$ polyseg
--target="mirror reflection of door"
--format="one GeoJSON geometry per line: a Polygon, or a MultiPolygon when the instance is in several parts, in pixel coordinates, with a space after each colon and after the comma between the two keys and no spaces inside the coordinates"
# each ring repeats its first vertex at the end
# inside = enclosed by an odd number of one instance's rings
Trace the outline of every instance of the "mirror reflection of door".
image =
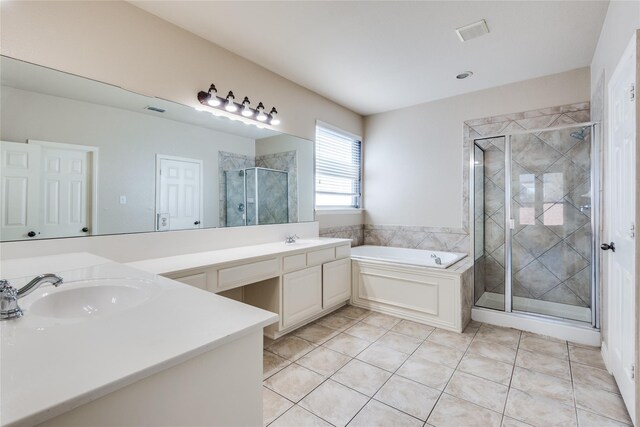
{"type": "Polygon", "coordinates": [[[202,202],[202,160],[162,155],[157,155],[156,169],[156,230],[160,231],[202,228],[203,207],[202,202]]]}
{"type": "Polygon", "coordinates": [[[46,238],[90,235],[92,218],[92,164],[94,156],[92,147],[78,146],[49,142],[31,141],[27,144],[2,141],[0,145],[2,161],[2,193],[0,199],[2,215],[1,232],[3,240],[13,240],[29,238],[46,238]]]}

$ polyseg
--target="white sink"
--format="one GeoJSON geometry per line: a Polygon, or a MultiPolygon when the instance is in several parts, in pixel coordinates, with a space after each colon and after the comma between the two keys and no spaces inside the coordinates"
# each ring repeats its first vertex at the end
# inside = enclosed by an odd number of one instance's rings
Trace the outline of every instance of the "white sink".
{"type": "Polygon", "coordinates": [[[58,289],[54,288],[44,293],[29,306],[26,316],[33,315],[62,319],[86,319],[110,315],[138,306],[150,298],[150,293],[148,289],[149,282],[132,279],[103,279],[101,280],[90,280],[78,282],[64,283],[58,289]]]}

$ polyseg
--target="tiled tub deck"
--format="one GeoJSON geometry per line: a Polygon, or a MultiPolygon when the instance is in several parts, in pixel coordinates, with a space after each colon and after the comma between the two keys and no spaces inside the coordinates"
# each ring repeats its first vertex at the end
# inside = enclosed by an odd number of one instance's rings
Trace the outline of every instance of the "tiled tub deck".
{"type": "Polygon", "coordinates": [[[606,372],[599,350],[524,332],[472,322],[462,335],[351,306],[347,306],[276,341],[265,342],[264,359],[264,425],[279,426],[472,426],[627,426],[631,423],[613,378],[606,372]]]}

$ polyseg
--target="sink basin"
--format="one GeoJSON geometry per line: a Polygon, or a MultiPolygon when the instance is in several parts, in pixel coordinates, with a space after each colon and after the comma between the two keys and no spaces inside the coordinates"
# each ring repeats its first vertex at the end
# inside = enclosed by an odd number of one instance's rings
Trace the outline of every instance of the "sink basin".
{"type": "Polygon", "coordinates": [[[109,315],[138,306],[150,298],[150,294],[144,286],[148,286],[148,282],[131,279],[106,279],[67,283],[42,295],[28,307],[29,314],[34,314],[39,316],[64,319],[87,319],[109,315]]]}

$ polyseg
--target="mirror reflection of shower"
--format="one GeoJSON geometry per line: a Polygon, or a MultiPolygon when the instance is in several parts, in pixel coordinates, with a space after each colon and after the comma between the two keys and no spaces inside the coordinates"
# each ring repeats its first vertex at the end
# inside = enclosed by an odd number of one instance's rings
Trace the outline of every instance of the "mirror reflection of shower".
{"type": "Polygon", "coordinates": [[[226,209],[226,226],[257,225],[285,223],[289,222],[288,198],[289,194],[288,181],[288,172],[279,170],[257,167],[225,171],[226,209]]]}

